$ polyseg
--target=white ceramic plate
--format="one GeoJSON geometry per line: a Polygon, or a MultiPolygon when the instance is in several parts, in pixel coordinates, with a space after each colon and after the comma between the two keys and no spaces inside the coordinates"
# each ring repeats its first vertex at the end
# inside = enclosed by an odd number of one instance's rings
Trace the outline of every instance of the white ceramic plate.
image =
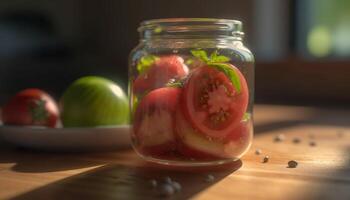
{"type": "Polygon", "coordinates": [[[112,126],[88,128],[52,128],[24,126],[0,126],[0,134],[3,139],[18,146],[42,150],[59,151],[93,151],[106,150],[120,148],[126,148],[131,146],[129,133],[130,127],[129,125],[121,125],[119,126],[112,126]]]}

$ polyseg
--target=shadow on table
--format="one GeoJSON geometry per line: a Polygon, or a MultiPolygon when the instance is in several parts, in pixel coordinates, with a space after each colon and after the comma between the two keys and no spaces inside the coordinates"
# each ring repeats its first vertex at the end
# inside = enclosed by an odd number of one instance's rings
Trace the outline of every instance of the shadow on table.
{"type": "MultiPolygon", "coordinates": [[[[61,153],[45,152],[35,151],[27,149],[18,148],[10,146],[5,147],[7,148],[0,148],[0,163],[8,163],[13,166],[11,166],[11,170],[19,172],[38,173],[61,171],[96,166],[107,163],[101,160],[92,161],[84,158],[92,154],[78,153],[61,153]]],[[[97,153],[95,157],[99,157],[97,153]]]]}
{"type": "Polygon", "coordinates": [[[159,188],[153,188],[149,182],[152,179],[161,180],[168,175],[173,180],[179,182],[182,186],[182,191],[173,195],[169,199],[187,199],[198,194],[238,169],[243,165],[240,160],[231,164],[225,165],[218,168],[171,168],[157,165],[145,164],[138,166],[108,165],[77,175],[59,181],[18,196],[12,199],[18,200],[27,199],[116,199],[152,199],[159,198],[159,188]],[[212,174],[216,180],[208,183],[205,179],[208,174],[212,174]]]}

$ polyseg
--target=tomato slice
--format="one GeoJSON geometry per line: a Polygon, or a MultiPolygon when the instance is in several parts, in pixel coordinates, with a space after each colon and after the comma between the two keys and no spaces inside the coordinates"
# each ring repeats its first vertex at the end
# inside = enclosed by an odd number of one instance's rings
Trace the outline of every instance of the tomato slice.
{"type": "Polygon", "coordinates": [[[178,151],[187,157],[200,160],[215,160],[218,158],[239,158],[244,152],[248,150],[252,140],[252,124],[251,120],[243,121],[240,122],[233,131],[230,132],[225,138],[219,139],[211,139],[202,134],[197,130],[193,128],[191,124],[184,116],[180,109],[176,113],[176,132],[178,140],[178,151]]]}
{"type": "Polygon", "coordinates": [[[175,112],[181,92],[181,88],[172,88],[162,88],[154,90],[147,94],[141,101],[136,110],[134,120],[133,127],[136,146],[144,152],[150,152],[150,154],[155,154],[160,155],[166,152],[173,151],[175,148],[175,143],[176,143],[174,130],[175,122],[174,116],[175,112]]]}
{"type": "Polygon", "coordinates": [[[157,60],[155,62],[146,72],[139,75],[135,80],[133,84],[133,91],[137,94],[142,94],[151,90],[163,87],[172,79],[178,79],[188,74],[188,67],[184,63],[184,61],[182,57],[175,55],[169,55],[167,56],[162,56],[157,60]]]}
{"type": "Polygon", "coordinates": [[[229,78],[224,73],[213,67],[209,66],[204,66],[194,69],[185,84],[182,98],[182,102],[184,113],[188,118],[196,129],[207,136],[214,138],[223,138],[233,131],[233,130],[241,120],[247,108],[248,102],[248,87],[245,78],[237,68],[231,65],[232,68],[236,73],[238,75],[241,87],[240,92],[237,91],[229,78]]]}

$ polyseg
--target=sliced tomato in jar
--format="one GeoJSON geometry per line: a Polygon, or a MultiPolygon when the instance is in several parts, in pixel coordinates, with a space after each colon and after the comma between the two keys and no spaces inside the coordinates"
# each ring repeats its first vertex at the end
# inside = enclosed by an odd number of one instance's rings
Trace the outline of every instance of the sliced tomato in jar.
{"type": "Polygon", "coordinates": [[[210,66],[204,66],[194,69],[188,79],[184,87],[182,98],[182,108],[184,113],[195,129],[206,136],[217,139],[221,139],[224,138],[234,130],[241,121],[244,114],[247,108],[248,102],[248,87],[245,78],[237,68],[232,65],[229,65],[238,76],[240,87],[240,91],[238,91],[226,74],[214,67],[210,66]]]}
{"type": "Polygon", "coordinates": [[[186,157],[194,159],[211,161],[220,158],[238,158],[245,153],[244,152],[248,150],[252,140],[252,124],[251,120],[242,121],[237,125],[235,129],[230,132],[225,138],[219,139],[214,139],[207,137],[192,127],[191,123],[185,118],[181,110],[178,110],[176,114],[176,132],[178,140],[178,151],[182,153],[186,157]]]}
{"type": "Polygon", "coordinates": [[[175,122],[175,112],[177,107],[181,92],[181,88],[174,88],[168,87],[154,90],[147,94],[141,101],[137,108],[135,113],[133,130],[135,143],[137,148],[145,154],[157,155],[161,155],[170,151],[174,151],[176,147],[176,143],[174,130],[175,122]]]}
{"type": "Polygon", "coordinates": [[[135,80],[133,84],[133,89],[134,93],[139,94],[143,94],[154,89],[160,88],[165,86],[171,79],[178,79],[183,77],[188,74],[188,67],[184,63],[184,61],[182,57],[175,55],[171,55],[165,56],[158,57],[150,67],[144,72],[139,75],[135,80]]]}

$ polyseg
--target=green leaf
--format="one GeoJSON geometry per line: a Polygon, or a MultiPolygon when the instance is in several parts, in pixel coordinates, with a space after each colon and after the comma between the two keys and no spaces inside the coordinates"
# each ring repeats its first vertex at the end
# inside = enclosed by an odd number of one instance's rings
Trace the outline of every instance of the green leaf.
{"type": "Polygon", "coordinates": [[[186,60],[185,63],[186,65],[190,65],[194,63],[194,59],[190,58],[186,60]]]}
{"type": "Polygon", "coordinates": [[[242,120],[243,121],[247,121],[251,118],[251,114],[249,113],[244,113],[242,120]]]}
{"type": "Polygon", "coordinates": [[[140,60],[137,65],[137,69],[140,74],[142,74],[148,70],[154,63],[155,61],[159,59],[158,57],[151,55],[146,55],[148,56],[143,56],[140,60]]]}
{"type": "Polygon", "coordinates": [[[172,87],[179,88],[183,87],[183,84],[180,82],[173,82],[175,83],[170,83],[166,84],[166,87],[172,87]]]}
{"type": "Polygon", "coordinates": [[[33,122],[40,122],[45,121],[48,117],[48,113],[45,107],[46,106],[46,102],[47,101],[39,99],[41,100],[35,100],[34,105],[32,105],[29,107],[31,114],[33,122]]]}
{"type": "Polygon", "coordinates": [[[209,66],[214,67],[219,70],[223,72],[231,81],[237,92],[238,93],[242,92],[241,91],[241,87],[239,75],[236,72],[231,66],[230,64],[226,63],[208,63],[209,66]]]}
{"type": "Polygon", "coordinates": [[[230,60],[230,58],[222,55],[219,55],[217,50],[215,50],[210,56],[210,61],[213,62],[218,63],[225,62],[229,62],[230,60]]]}
{"type": "Polygon", "coordinates": [[[202,50],[191,50],[192,55],[195,57],[200,59],[201,60],[205,62],[209,62],[210,60],[208,56],[207,55],[206,51],[202,50]]]}
{"type": "Polygon", "coordinates": [[[187,77],[180,79],[177,80],[173,79],[169,81],[166,85],[166,87],[171,87],[182,88],[184,84],[185,80],[186,82],[187,77]]]}

